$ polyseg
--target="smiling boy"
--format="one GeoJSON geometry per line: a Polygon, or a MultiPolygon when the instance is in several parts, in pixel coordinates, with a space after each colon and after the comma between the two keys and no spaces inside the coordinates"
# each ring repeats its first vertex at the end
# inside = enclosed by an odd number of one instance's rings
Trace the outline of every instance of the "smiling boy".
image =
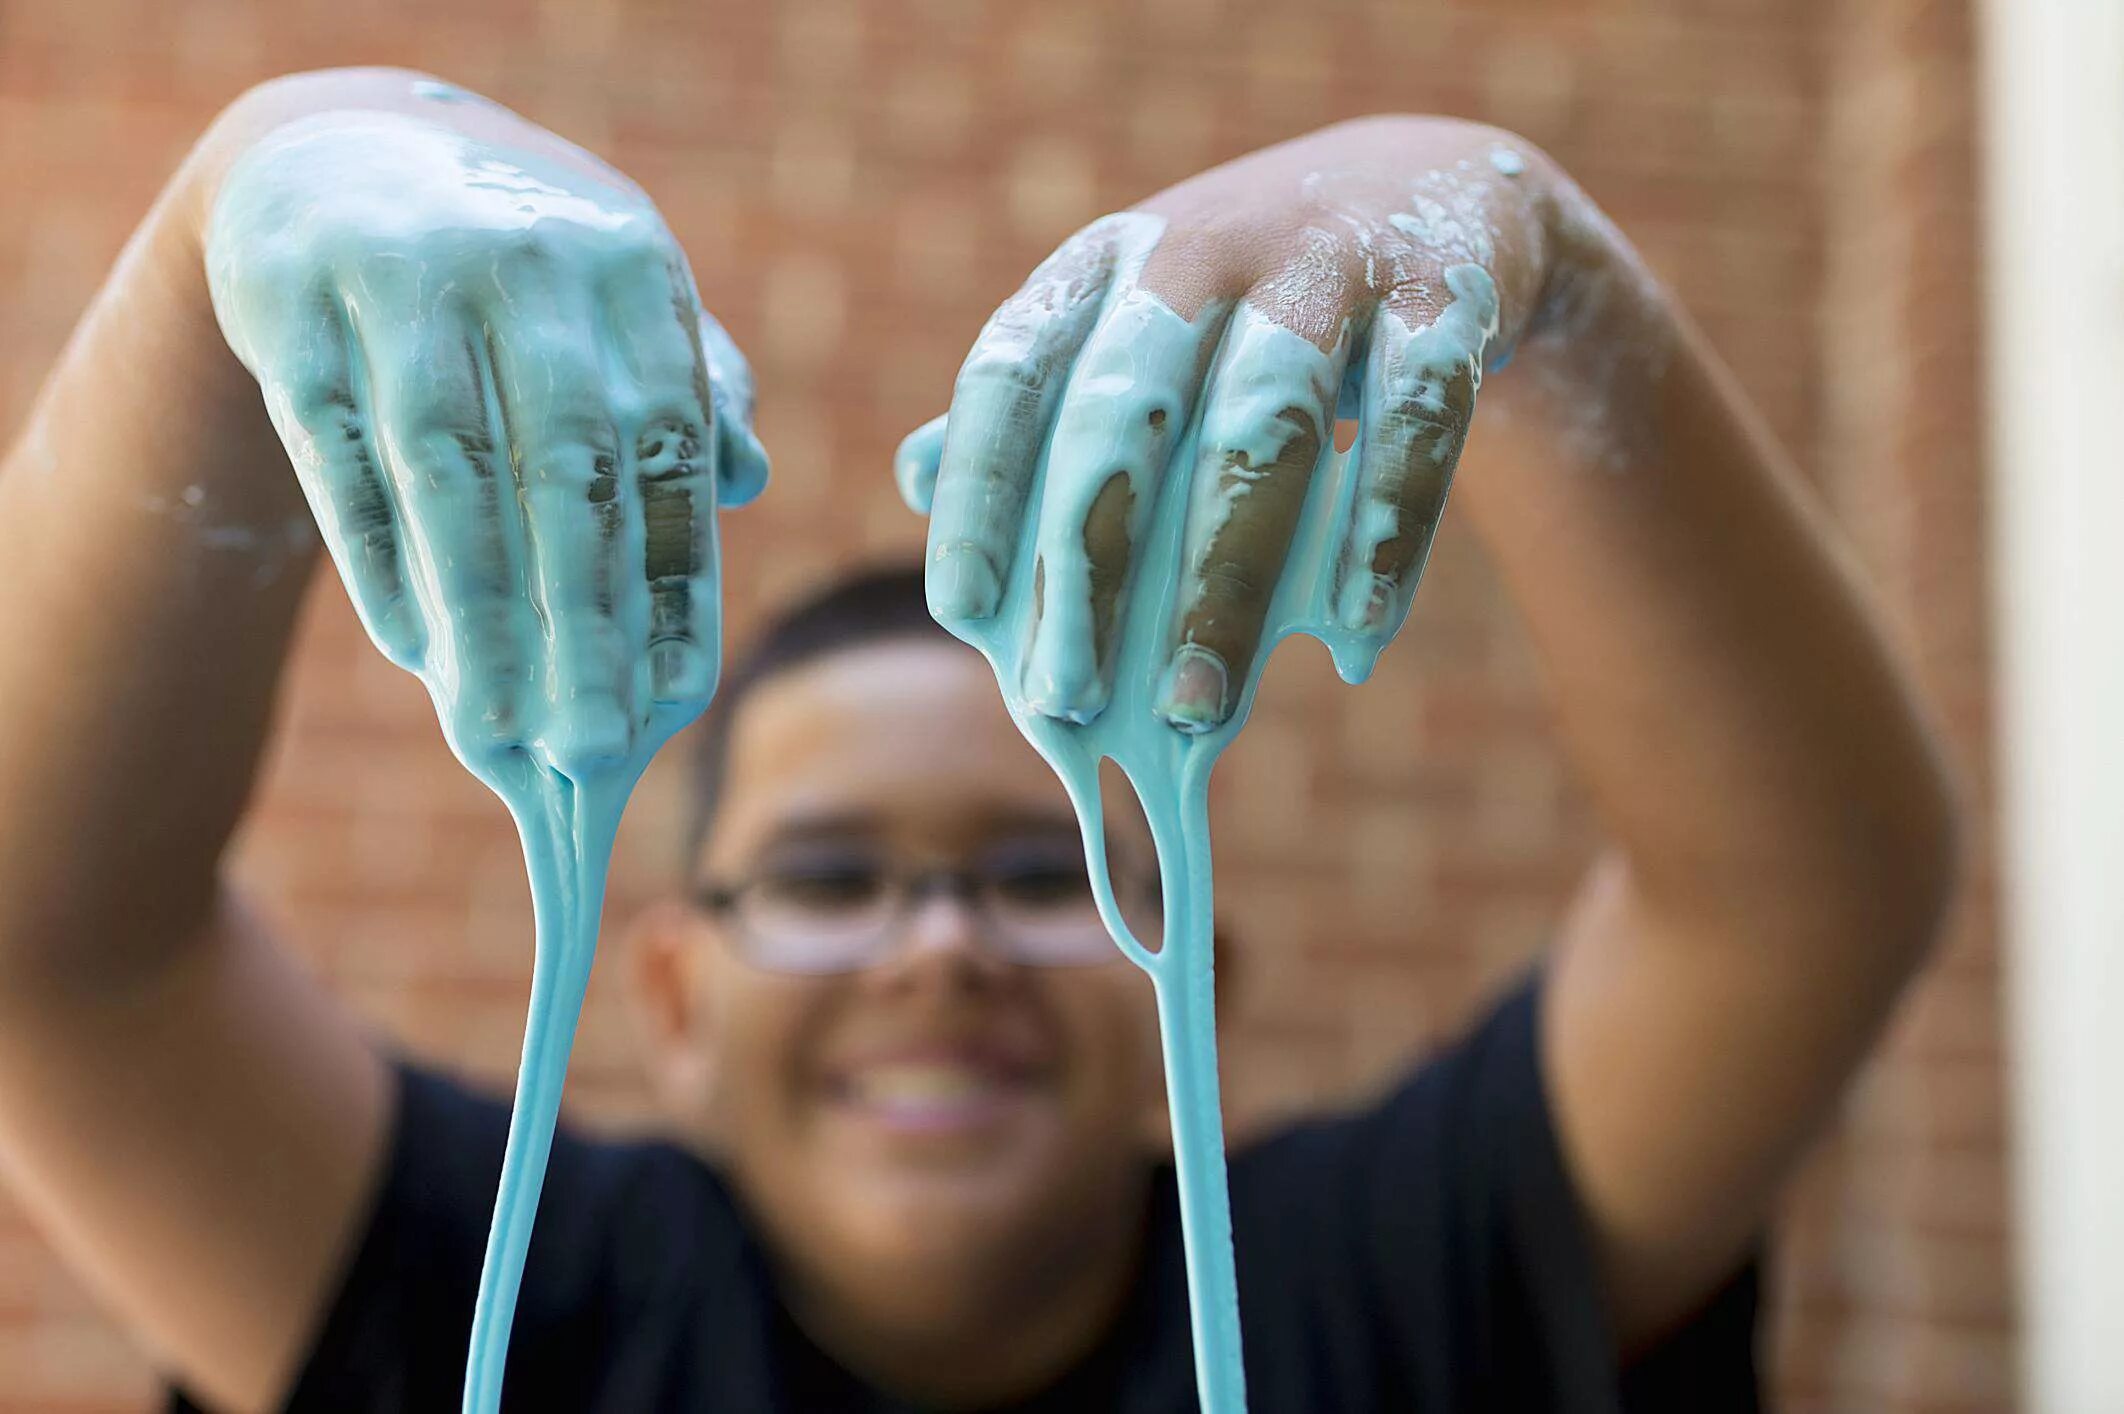
{"type": "MultiPolygon", "coordinates": [[[[1208,172],[1142,204],[1155,236],[1125,278],[1184,319],[1249,317],[1327,348],[1344,328],[1426,327],[1449,261],[1483,266],[1515,364],[1481,394],[1501,456],[1465,476],[1453,506],[1488,547],[1541,655],[1564,744],[1606,828],[1605,848],[1539,970],[1380,1100],[1235,1153],[1231,1171],[1251,1388],[1262,1411],[1729,1409],[1753,1404],[1751,1255],[1776,1193],[1932,944],[1954,880],[1956,818],[1930,727],[1820,514],[1686,318],[1554,164],[1510,135],[1440,119],[1391,118],[1337,127],[1208,172]],[[1478,168],[1488,250],[1392,225],[1381,193],[1478,168]],[[1333,232],[1401,231],[1396,260],[1333,232]]],[[[850,581],[771,628],[714,709],[691,876],[633,924],[633,977],[674,1131],[704,1147],[558,1142],[511,1349],[509,1408],[576,1411],[1187,1410],[1193,1402],[1171,1172],[1159,1153],[1157,1045],[1147,989],[1096,927],[1064,797],[1000,708],[985,666],[933,626],[911,574],[850,581]]],[[[0,601],[0,1164],[43,1230],[200,1407],[231,1411],[431,1409],[454,1403],[506,1111],[379,1048],[222,885],[221,861],[251,786],[309,555],[263,570],[184,506],[275,547],[306,510],[251,380],[220,341],[202,264],[205,215],[230,164],[285,125],[388,110],[439,141],[539,153],[607,192],[626,179],[498,108],[435,100],[412,75],[363,70],[282,80],[238,102],[186,161],[85,317],[0,474],[0,518],[15,549],[0,601]]],[[[1010,487],[1052,416],[1113,389],[1074,384],[1062,358],[969,361],[937,489],[956,571],[929,592],[957,614],[987,611],[966,558],[1015,541],[1011,515],[947,519],[972,487],[1010,487]]],[[[1234,676],[1244,674],[1289,535],[1268,496],[1198,545],[1189,611],[1234,676]]],[[[1450,466],[1473,406],[1472,378],[1421,416],[1381,404],[1377,494],[1412,514],[1444,488],[1408,474],[1417,457],[1450,466]]],[[[1093,337],[1104,284],[1078,309],[1051,265],[1004,312],[1038,349],[1093,337]]],[[[453,443],[383,406],[320,402],[355,428],[447,491],[453,443]]],[[[1104,497],[1078,526],[1103,583],[1128,569],[1131,523],[1104,497]]],[[[1334,389],[1294,392],[1275,413],[1317,452],[1337,412],[1334,389]]],[[[1422,546],[1400,537],[1359,566],[1386,599],[1411,591],[1422,546]]],[[[707,397],[714,369],[697,346],[699,415],[743,455],[742,401],[707,397]]],[[[468,227],[432,233],[478,270],[524,256],[468,227]]],[[[1221,388],[1208,352],[1184,386],[1216,427],[1221,388]]],[[[1173,711],[1183,726],[1230,710],[1199,681],[1173,711]]],[[[1125,877],[1148,863],[1144,841],[1116,822],[1125,877]]],[[[1226,474],[1232,448],[1210,437],[1193,477],[1226,474]]]]}

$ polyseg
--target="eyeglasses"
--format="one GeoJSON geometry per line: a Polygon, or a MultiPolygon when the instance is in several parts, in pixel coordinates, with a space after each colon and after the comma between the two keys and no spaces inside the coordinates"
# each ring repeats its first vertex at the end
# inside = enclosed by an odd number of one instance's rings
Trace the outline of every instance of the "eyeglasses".
{"type": "MultiPolygon", "coordinates": [[[[893,865],[860,845],[820,843],[796,848],[770,860],[746,879],[704,885],[696,895],[699,905],[732,924],[733,941],[747,960],[769,971],[824,975],[867,968],[889,957],[914,906],[933,892],[948,892],[974,909],[985,941],[1011,962],[1042,967],[1079,966],[1105,962],[1119,956],[1099,916],[1080,847],[1074,839],[1010,841],[988,850],[965,867],[913,869],[893,865]]],[[[1116,873],[1116,894],[1155,900],[1155,888],[1141,874],[1116,873]]]]}

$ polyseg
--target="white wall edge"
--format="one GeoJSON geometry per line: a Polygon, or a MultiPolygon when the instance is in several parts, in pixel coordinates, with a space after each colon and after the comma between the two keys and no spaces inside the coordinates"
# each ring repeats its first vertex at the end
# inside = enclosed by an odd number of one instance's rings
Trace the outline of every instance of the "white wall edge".
{"type": "Polygon", "coordinates": [[[2113,1414],[2124,1409],[2124,4],[2116,0],[1984,0],[1981,25],[1993,573],[2005,924],[2025,1407],[2040,1414],[2113,1414]]]}

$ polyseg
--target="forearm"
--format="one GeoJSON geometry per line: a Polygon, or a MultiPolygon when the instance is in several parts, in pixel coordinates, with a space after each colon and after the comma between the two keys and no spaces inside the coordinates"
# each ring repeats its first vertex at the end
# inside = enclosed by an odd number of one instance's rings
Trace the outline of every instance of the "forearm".
{"type": "Polygon", "coordinates": [[[0,516],[14,549],[0,601],[0,867],[0,963],[93,968],[106,958],[177,942],[208,904],[217,857],[240,811],[267,726],[271,692],[312,555],[306,513],[250,378],[220,340],[207,294],[188,180],[180,176],[143,222],[53,371],[0,475],[0,516]]]}
{"type": "Polygon", "coordinates": [[[1617,1333],[1627,1349],[1658,1335],[1729,1275],[1764,1220],[1793,1161],[1829,1111],[1938,931],[1956,867],[1955,809],[1934,733],[1851,564],[1814,501],[1707,344],[1606,223],[1559,176],[1548,289],[1511,366],[1483,389],[1473,455],[1457,478],[1457,503],[1483,536],[1533,638],[1561,736],[1612,842],[1563,928],[1544,988],[1543,1051],[1560,1140],[1590,1218],[1617,1333]]]}
{"type": "Polygon", "coordinates": [[[1515,364],[1485,387],[1473,461],[1458,482],[1459,504],[1484,537],[1531,631],[1555,704],[1560,732],[1623,859],[1639,902],[1691,921],[1693,932],[1776,929],[1782,938],[1866,936],[1898,972],[1930,934],[1952,854],[1952,817],[1942,765],[1923,711],[1823,514],[1701,336],[1604,223],[1564,218],[1554,261],[1568,271],[1522,342],[1515,364]]]}

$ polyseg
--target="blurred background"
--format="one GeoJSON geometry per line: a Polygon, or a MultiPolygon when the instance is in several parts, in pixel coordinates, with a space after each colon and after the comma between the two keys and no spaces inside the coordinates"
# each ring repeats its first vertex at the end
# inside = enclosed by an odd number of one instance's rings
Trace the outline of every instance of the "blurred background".
{"type": "MultiPolygon", "coordinates": [[[[901,433],[943,407],[958,360],[989,309],[1072,228],[1216,161],[1339,118],[1390,109],[1452,112],[1515,128],[1562,159],[1684,297],[1814,482],[1864,562],[1950,728],[1979,818],[1975,870],[1950,940],[1794,1192],[1777,1250],[1769,1360],[1781,1409],[1973,1412],[2013,1408],[2018,1354],[1998,929],[1990,840],[1992,711],[1978,263],[1976,19],[1958,0],[1186,0],[1002,5],[970,0],[597,0],[322,3],[318,0],[0,0],[0,435],[11,435],[68,329],[163,177],[215,110],[255,80],[293,69],[368,61],[423,66],[491,95],[613,160],[650,189],[690,252],[704,296],[754,360],[776,480],[765,500],[724,520],[733,639],[768,607],[840,565],[914,551],[923,527],[894,497],[887,459],[901,433]]],[[[1240,1129],[1368,1088],[1447,1031],[1546,940],[1595,840],[1594,824],[1551,744],[1534,665],[1477,545],[1448,521],[1411,625],[1367,690],[1344,689],[1310,642],[1279,657],[1248,733],[1221,770],[1215,827],[1223,915],[1246,951],[1226,1082],[1240,1129]]],[[[317,582],[269,776],[241,848],[241,875],[325,975],[373,1022],[419,1052],[505,1085],[519,1041],[531,938],[523,870],[503,811],[446,754],[421,689],[371,650],[330,579],[317,582]]],[[[151,1408],[152,1373],[0,1197],[0,1409],[10,1414],[114,1414],[151,1408]]],[[[625,1126],[647,1115],[618,986],[595,983],[569,1090],[580,1118],[625,1126]]],[[[607,918],[615,921],[671,878],[676,800],[672,772],[653,778],[631,815],[607,918]]]]}

